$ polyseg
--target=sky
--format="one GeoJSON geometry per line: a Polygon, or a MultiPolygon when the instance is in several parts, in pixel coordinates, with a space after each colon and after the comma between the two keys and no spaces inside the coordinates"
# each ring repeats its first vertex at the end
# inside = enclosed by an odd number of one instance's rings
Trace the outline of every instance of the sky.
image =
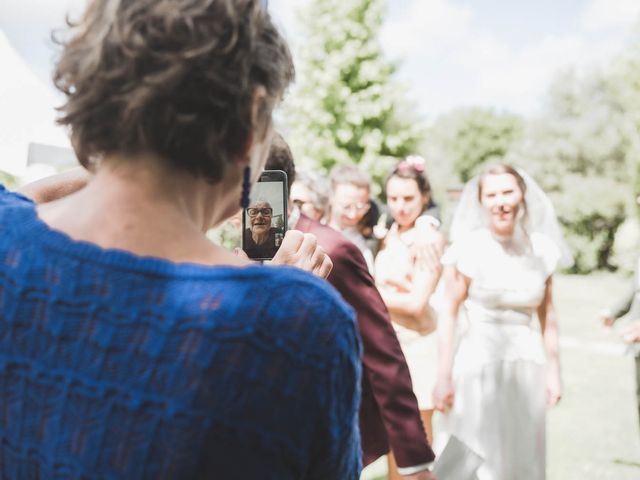
{"type": "MultiPolygon", "coordinates": [[[[424,117],[431,118],[459,107],[477,105],[526,114],[535,113],[540,107],[549,83],[563,69],[573,68],[583,70],[598,68],[630,42],[640,20],[640,0],[388,0],[386,21],[379,35],[383,50],[389,58],[400,63],[397,79],[406,90],[407,97],[424,117]]],[[[79,12],[84,0],[1,0],[0,5],[0,27],[26,63],[42,81],[48,84],[54,51],[48,36],[52,28],[62,26],[66,11],[79,12]]],[[[270,9],[293,45],[303,40],[294,12],[310,0],[270,0],[270,9]]]]}

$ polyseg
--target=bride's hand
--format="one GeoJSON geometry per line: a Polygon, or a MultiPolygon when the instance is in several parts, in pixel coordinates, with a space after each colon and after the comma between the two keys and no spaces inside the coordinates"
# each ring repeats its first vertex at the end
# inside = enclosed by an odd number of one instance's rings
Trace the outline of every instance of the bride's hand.
{"type": "Polygon", "coordinates": [[[453,406],[455,395],[455,390],[453,382],[450,378],[445,379],[438,379],[433,391],[433,399],[435,408],[439,411],[444,412],[453,406]]]}
{"type": "Polygon", "coordinates": [[[559,373],[555,372],[548,372],[546,380],[546,401],[549,408],[554,406],[560,401],[562,394],[562,387],[559,373]]]}

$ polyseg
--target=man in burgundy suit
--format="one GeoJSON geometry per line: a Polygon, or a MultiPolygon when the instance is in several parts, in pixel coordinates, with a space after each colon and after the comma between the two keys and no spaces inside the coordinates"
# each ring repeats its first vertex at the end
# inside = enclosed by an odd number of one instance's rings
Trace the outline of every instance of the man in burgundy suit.
{"type": "MultiPolygon", "coordinates": [[[[340,233],[294,210],[290,215],[290,228],[314,234],[319,244],[333,261],[333,269],[327,279],[355,310],[364,347],[362,393],[360,417],[361,440],[364,466],[393,450],[400,474],[414,480],[428,480],[434,478],[428,470],[434,456],[426,437],[405,359],[390,321],[388,313],[360,250],[340,233]]],[[[277,134],[272,146],[266,168],[284,170],[288,175],[290,187],[295,177],[295,169],[291,152],[282,138],[277,134]]]]}

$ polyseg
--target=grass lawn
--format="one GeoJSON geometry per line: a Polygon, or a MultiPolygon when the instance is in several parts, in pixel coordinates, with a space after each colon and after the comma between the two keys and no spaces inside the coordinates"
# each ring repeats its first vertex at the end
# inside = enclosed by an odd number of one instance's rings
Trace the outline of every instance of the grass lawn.
{"type": "MultiPolygon", "coordinates": [[[[608,305],[624,292],[630,280],[613,274],[596,274],[588,276],[558,276],[555,280],[554,295],[560,323],[562,368],[564,385],[564,394],[561,403],[547,415],[547,480],[636,480],[640,479],[640,430],[636,411],[633,356],[625,355],[619,339],[619,327],[608,334],[601,329],[595,317],[598,310],[608,305]]],[[[386,480],[386,462],[381,459],[364,471],[363,480],[386,480]]]]}

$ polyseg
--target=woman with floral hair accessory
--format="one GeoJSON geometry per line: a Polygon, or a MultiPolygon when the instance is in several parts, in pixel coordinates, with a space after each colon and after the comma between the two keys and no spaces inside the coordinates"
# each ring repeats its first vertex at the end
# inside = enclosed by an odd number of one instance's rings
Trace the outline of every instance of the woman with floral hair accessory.
{"type": "Polygon", "coordinates": [[[450,229],[454,241],[443,259],[445,304],[440,314],[438,328],[439,357],[438,362],[438,378],[434,394],[435,407],[446,413],[443,429],[447,435],[455,435],[485,460],[477,472],[478,480],[543,480],[545,476],[545,409],[555,405],[561,399],[561,388],[557,320],[552,297],[552,275],[558,266],[570,264],[571,258],[559,228],[553,207],[545,194],[527,174],[503,163],[489,167],[466,185],[450,229]],[[463,304],[468,318],[468,329],[462,335],[457,352],[454,346],[456,319],[463,304]],[[542,335],[530,327],[535,312],[538,316],[542,335]]]}
{"type": "MultiPolygon", "coordinates": [[[[410,371],[414,391],[428,439],[432,439],[432,417],[434,409],[432,393],[436,378],[437,347],[434,332],[436,324],[435,312],[430,305],[430,299],[438,283],[441,271],[440,256],[444,243],[444,238],[434,226],[423,222],[421,226],[417,221],[430,201],[431,188],[424,171],[424,164],[419,157],[408,157],[398,163],[385,182],[385,190],[388,209],[394,221],[385,237],[381,248],[375,260],[376,284],[391,316],[392,323],[410,371]],[[421,236],[431,236],[432,242],[425,242],[421,236]]],[[[400,479],[392,453],[389,457],[389,471],[391,480],[400,479]]]]}

